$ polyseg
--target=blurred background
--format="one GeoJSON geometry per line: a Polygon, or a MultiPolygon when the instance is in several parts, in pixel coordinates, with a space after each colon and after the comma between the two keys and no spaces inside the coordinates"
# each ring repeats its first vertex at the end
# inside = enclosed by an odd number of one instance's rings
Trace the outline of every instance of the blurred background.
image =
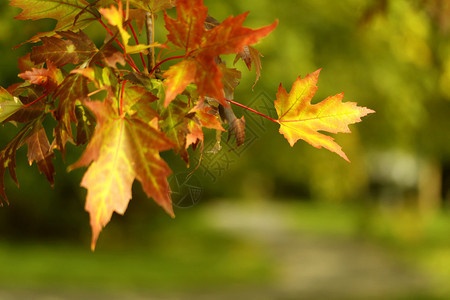
{"type": "MultiPolygon", "coordinates": [[[[53,189],[34,166],[27,166],[25,146],[17,154],[17,171],[20,189],[5,175],[6,190],[11,204],[0,209],[0,299],[7,299],[207,299],[406,299],[450,299],[450,141],[450,4],[448,0],[280,0],[240,0],[220,1],[204,0],[210,12],[218,21],[250,10],[245,26],[256,28],[280,20],[277,29],[255,47],[263,54],[261,79],[252,90],[255,74],[246,70],[241,61],[235,65],[244,74],[234,99],[271,116],[276,116],[273,103],[280,82],[289,91],[295,79],[322,68],[314,101],[345,91],[345,99],[377,111],[351,127],[352,134],[337,134],[336,139],[350,159],[350,164],[327,150],[314,148],[300,141],[292,148],[278,132],[278,126],[256,115],[237,109],[236,114],[245,116],[247,127],[247,144],[237,149],[223,136],[223,150],[217,154],[206,152],[213,147],[215,132],[208,132],[205,155],[193,176],[187,177],[198,161],[198,153],[192,152],[191,170],[171,152],[163,154],[175,173],[170,179],[177,218],[172,219],[144,195],[138,183],[133,186],[133,198],[125,216],[115,215],[100,236],[95,253],[91,253],[89,219],[84,207],[85,190],[78,187],[84,170],[66,171],[66,167],[80,156],[80,149],[70,148],[65,162],[56,154],[56,185],[53,189]]],[[[17,59],[30,50],[30,44],[11,50],[36,33],[53,27],[53,21],[26,22],[12,19],[20,12],[3,1],[0,5],[0,83],[4,88],[18,81],[17,59]]],[[[14,126],[6,125],[1,128],[0,142],[2,148],[18,132],[14,126]]],[[[104,33],[94,26],[85,32],[101,41],[104,33]]],[[[163,27],[160,17],[157,26],[163,27]]]]}

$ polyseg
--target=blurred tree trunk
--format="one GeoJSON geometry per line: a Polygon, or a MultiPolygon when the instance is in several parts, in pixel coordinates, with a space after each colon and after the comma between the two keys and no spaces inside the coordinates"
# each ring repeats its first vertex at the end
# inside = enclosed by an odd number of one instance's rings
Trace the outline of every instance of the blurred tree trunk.
{"type": "Polygon", "coordinates": [[[442,167],[440,162],[433,159],[422,161],[419,173],[418,184],[418,207],[421,213],[427,214],[435,212],[440,209],[442,202],[442,167]]]}

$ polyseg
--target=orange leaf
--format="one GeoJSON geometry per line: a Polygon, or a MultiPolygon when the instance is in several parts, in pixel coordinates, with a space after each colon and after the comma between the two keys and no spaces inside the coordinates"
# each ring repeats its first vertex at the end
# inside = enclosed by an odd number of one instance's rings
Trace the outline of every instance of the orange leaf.
{"type": "Polygon", "coordinates": [[[356,103],[352,102],[342,102],[343,97],[343,93],[329,97],[317,104],[311,104],[311,100],[317,89],[316,85],[320,71],[320,69],[308,75],[304,78],[298,77],[293,86],[289,94],[286,91],[280,84],[275,103],[275,107],[279,117],[280,131],[292,146],[300,139],[302,139],[317,148],[325,147],[327,149],[338,154],[346,160],[349,161],[346,155],[332,137],[320,133],[317,131],[326,131],[332,133],[351,132],[347,125],[360,122],[362,117],[376,111],[363,107],[358,107],[356,103]]]}
{"type": "Polygon", "coordinates": [[[34,68],[25,72],[18,74],[18,77],[28,81],[33,84],[39,85],[45,88],[47,92],[55,90],[61,82],[63,77],[60,69],[56,68],[56,66],[49,61],[47,63],[47,69],[41,68],[38,69],[34,68]]]}
{"type": "Polygon", "coordinates": [[[164,75],[167,79],[166,78],[165,84],[167,88],[165,92],[166,97],[165,98],[164,106],[168,107],[169,103],[179,94],[184,91],[187,85],[193,82],[195,78],[197,68],[194,60],[184,60],[170,67],[168,71],[166,71],[164,75]]]}
{"type": "Polygon", "coordinates": [[[278,20],[270,25],[255,30],[241,26],[247,17],[247,12],[236,17],[229,17],[211,30],[207,30],[204,25],[207,18],[207,9],[203,4],[203,0],[177,0],[177,19],[172,19],[165,13],[166,28],[169,32],[168,38],[177,48],[185,51],[186,55],[185,60],[170,68],[163,76],[169,79],[164,83],[168,89],[164,102],[166,107],[187,85],[193,82],[197,85],[200,97],[209,96],[218,100],[221,104],[228,106],[224,95],[222,79],[222,73],[215,60],[217,56],[224,54],[240,53],[248,45],[256,43],[271,32],[277,26],[278,20]]]}
{"type": "Polygon", "coordinates": [[[191,145],[195,145],[198,141],[203,142],[204,138],[203,131],[203,127],[217,130],[221,131],[225,131],[218,119],[218,117],[211,112],[215,110],[211,107],[198,105],[192,109],[191,108],[190,114],[193,114],[190,119],[187,125],[189,132],[186,136],[186,149],[191,145]]]}
{"type": "Polygon", "coordinates": [[[105,225],[110,221],[113,211],[123,215],[132,196],[131,188],[135,179],[139,180],[147,196],[152,198],[172,216],[174,216],[170,197],[170,192],[167,177],[171,172],[168,166],[160,156],[159,152],[170,148],[174,145],[161,132],[139,119],[120,117],[107,101],[103,102],[92,101],[84,103],[95,114],[98,123],[94,134],[80,160],[68,169],[90,165],[80,184],[88,190],[85,208],[90,213],[90,222],[93,234],[91,248],[94,249],[100,232],[105,225]]]}

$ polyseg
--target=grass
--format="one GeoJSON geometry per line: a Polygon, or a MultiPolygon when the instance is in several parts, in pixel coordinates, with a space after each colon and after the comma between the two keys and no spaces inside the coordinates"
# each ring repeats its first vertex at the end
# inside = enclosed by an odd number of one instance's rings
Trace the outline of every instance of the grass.
{"type": "MultiPolygon", "coordinates": [[[[113,221],[102,234],[96,252],[90,252],[88,243],[82,244],[46,243],[35,242],[21,243],[0,242],[0,290],[21,290],[25,288],[32,290],[69,291],[144,291],[155,293],[197,293],[201,291],[266,286],[276,278],[276,266],[273,258],[258,241],[211,226],[207,220],[216,217],[207,205],[203,207],[178,214],[176,221],[155,221],[153,227],[146,225],[128,227],[128,232],[121,232],[122,224],[113,221]]],[[[282,216],[282,221],[287,223],[297,232],[311,236],[359,240],[377,244],[387,251],[397,256],[399,260],[417,269],[435,282],[436,293],[444,298],[450,294],[447,284],[450,280],[450,242],[447,235],[450,230],[450,218],[444,213],[421,219],[411,215],[403,216],[399,214],[386,215],[374,211],[369,213],[343,205],[293,202],[272,204],[273,215],[282,216]]],[[[224,218],[242,218],[232,212],[224,218]]],[[[250,205],[247,210],[255,212],[250,205]]],[[[245,206],[244,202],[236,207],[245,206]]],[[[221,211],[220,205],[215,211],[221,211]]]]}
{"type": "Polygon", "coordinates": [[[263,284],[271,278],[270,264],[265,256],[252,243],[234,238],[202,227],[201,220],[194,215],[180,220],[176,230],[173,223],[165,228],[160,228],[158,233],[139,244],[132,242],[126,245],[115,242],[108,246],[108,240],[112,239],[113,232],[109,230],[104,233],[105,239],[93,254],[87,245],[79,245],[56,243],[0,243],[0,289],[18,290],[23,288],[53,290],[139,290],[156,292],[200,290],[207,288],[241,285],[263,284]]]}

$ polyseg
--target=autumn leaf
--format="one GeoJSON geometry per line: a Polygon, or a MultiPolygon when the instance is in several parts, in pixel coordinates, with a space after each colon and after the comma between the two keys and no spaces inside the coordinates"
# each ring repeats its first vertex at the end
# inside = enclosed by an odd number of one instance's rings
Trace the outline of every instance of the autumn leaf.
{"type": "Polygon", "coordinates": [[[50,148],[50,145],[46,134],[41,122],[37,122],[31,133],[24,139],[24,143],[28,144],[28,150],[27,155],[30,167],[35,160],[38,167],[39,171],[45,175],[49,182],[53,185],[54,183],[54,176],[55,170],[53,166],[52,159],[54,155],[50,148]]]}
{"type": "Polygon", "coordinates": [[[215,108],[207,106],[203,103],[199,103],[200,104],[190,110],[189,114],[189,120],[187,126],[188,130],[188,134],[186,136],[186,143],[185,148],[187,149],[190,145],[194,145],[198,142],[204,142],[203,128],[207,128],[214,129],[220,131],[225,131],[218,119],[217,115],[213,113],[214,109],[215,108]]]}
{"type": "Polygon", "coordinates": [[[93,42],[81,31],[77,33],[70,31],[59,31],[56,33],[67,39],[63,39],[55,37],[42,37],[41,40],[44,45],[32,47],[31,59],[35,64],[43,63],[49,60],[59,67],[63,66],[70,63],[75,64],[88,60],[94,56],[98,50],[93,42]]]}
{"type": "Polygon", "coordinates": [[[33,68],[38,68],[42,67],[43,64],[40,64],[36,65],[31,59],[31,53],[27,53],[26,55],[18,59],[18,67],[19,69],[22,73],[30,70],[33,68]]]}
{"type": "Polygon", "coordinates": [[[137,45],[129,45],[129,41],[132,36],[125,30],[124,25],[124,14],[123,9],[121,5],[121,1],[119,1],[119,6],[118,8],[113,5],[109,8],[100,8],[99,11],[108,21],[110,25],[116,26],[120,34],[125,48],[125,52],[129,54],[143,52],[149,48],[153,47],[162,46],[158,43],[154,43],[150,45],[141,44],[137,45]]]}
{"type": "Polygon", "coordinates": [[[158,113],[149,105],[158,99],[158,98],[148,91],[143,87],[138,85],[130,85],[126,84],[124,92],[124,96],[122,105],[123,107],[123,111],[130,116],[138,115],[142,120],[149,122],[154,119],[158,117],[158,113]]]}
{"type": "Polygon", "coordinates": [[[169,139],[174,143],[174,149],[175,153],[179,154],[188,165],[189,163],[189,158],[188,153],[186,150],[186,135],[188,134],[188,130],[187,126],[188,120],[186,116],[189,110],[188,105],[184,102],[176,98],[163,112],[161,116],[162,122],[161,126],[163,130],[166,134],[169,139]]]}
{"type": "Polygon", "coordinates": [[[279,132],[287,139],[292,147],[298,140],[302,139],[317,148],[323,147],[331,151],[336,153],[346,160],[349,161],[346,155],[332,137],[320,133],[317,131],[326,131],[332,133],[351,132],[347,125],[360,122],[362,117],[375,111],[364,107],[358,107],[356,103],[352,102],[342,102],[343,97],[343,93],[329,97],[317,104],[311,104],[311,100],[317,89],[316,85],[320,71],[320,69],[308,75],[304,78],[298,77],[293,86],[289,94],[286,91],[280,84],[275,103],[275,107],[279,117],[278,121],[280,128],[279,132]]]}
{"type": "Polygon", "coordinates": [[[184,60],[179,63],[172,66],[163,74],[166,78],[165,85],[167,88],[165,92],[165,97],[164,106],[168,107],[169,103],[179,94],[183,92],[188,84],[192,82],[196,79],[196,74],[197,68],[195,60],[184,60]]]}
{"type": "Polygon", "coordinates": [[[89,3],[84,0],[11,0],[9,4],[22,9],[22,12],[14,18],[24,20],[37,20],[47,18],[55,19],[57,22],[53,31],[37,34],[26,42],[36,43],[40,38],[54,35],[56,31],[64,31],[69,30],[76,31],[84,28],[97,19],[96,15],[85,8],[89,6],[89,3]]]}
{"type": "Polygon", "coordinates": [[[251,70],[252,63],[254,65],[256,74],[256,78],[252,88],[254,88],[260,77],[262,68],[261,61],[260,57],[262,57],[262,54],[256,49],[250,46],[246,46],[241,52],[236,55],[234,62],[234,64],[241,58],[244,62],[249,70],[251,70]]]}
{"type": "Polygon", "coordinates": [[[60,84],[55,92],[54,97],[59,100],[57,112],[57,117],[58,125],[55,129],[56,143],[56,147],[65,155],[65,143],[73,138],[71,124],[71,122],[76,122],[77,118],[75,112],[75,105],[77,101],[82,102],[88,98],[88,90],[86,78],[80,74],[71,74],[66,77],[64,81],[60,84]]]}
{"type": "Polygon", "coordinates": [[[70,123],[71,121],[76,122],[75,109],[75,105],[76,101],[82,101],[87,99],[88,90],[87,86],[87,82],[85,78],[79,74],[71,74],[64,80],[55,93],[54,97],[59,99],[58,114],[60,119],[63,123],[66,130],[71,136],[71,128],[70,123]]]}
{"type": "Polygon", "coordinates": [[[8,122],[27,123],[32,121],[40,117],[45,114],[45,95],[44,90],[41,86],[25,83],[12,90],[13,95],[19,99],[23,104],[18,111],[17,111],[5,120],[4,122],[8,122]],[[41,99],[43,101],[35,101],[41,99]]]}
{"type": "Polygon", "coordinates": [[[121,52],[112,45],[112,41],[115,39],[111,39],[110,41],[103,46],[99,50],[94,56],[92,59],[93,63],[94,62],[98,60],[105,62],[107,66],[111,67],[112,68],[116,68],[116,64],[118,63],[125,66],[126,62],[123,53],[121,52]]]}
{"type": "Polygon", "coordinates": [[[68,169],[90,165],[80,184],[88,190],[85,208],[90,213],[90,222],[93,234],[91,246],[94,250],[100,231],[110,221],[113,211],[123,215],[131,198],[131,188],[135,179],[140,181],[147,196],[152,198],[172,216],[173,214],[167,177],[171,172],[167,164],[161,158],[158,152],[170,149],[174,145],[161,132],[139,119],[120,117],[108,102],[91,101],[84,104],[94,113],[97,120],[97,125],[93,136],[80,160],[68,169]]]}
{"type": "Polygon", "coordinates": [[[75,141],[76,141],[76,145],[81,145],[87,143],[92,138],[95,128],[96,121],[94,116],[91,112],[87,109],[82,105],[80,104],[75,106],[75,111],[77,127],[77,133],[75,141]]]}
{"type": "Polygon", "coordinates": [[[17,186],[19,186],[15,170],[16,164],[15,157],[16,151],[23,145],[22,140],[34,126],[35,126],[36,122],[30,122],[21,128],[18,134],[12,139],[0,153],[0,206],[3,206],[2,199],[8,204],[8,199],[5,192],[4,179],[4,174],[7,168],[8,169],[11,177],[13,179],[17,186]]]}
{"type": "Polygon", "coordinates": [[[33,84],[38,85],[43,87],[47,93],[55,90],[59,84],[63,82],[63,75],[61,70],[57,68],[51,61],[47,61],[47,68],[38,68],[40,69],[32,68],[32,69],[19,74],[17,75],[21,78],[28,81],[33,84]]]}
{"type": "Polygon", "coordinates": [[[174,7],[176,0],[130,0],[130,4],[148,11],[154,14],[162,10],[168,9],[174,7]]]}
{"type": "Polygon", "coordinates": [[[172,19],[165,13],[166,28],[169,32],[168,40],[181,50],[185,51],[186,55],[184,60],[170,68],[163,76],[167,78],[165,84],[169,92],[165,96],[165,107],[181,92],[185,89],[189,83],[196,83],[200,97],[209,96],[216,99],[222,104],[227,106],[223,91],[222,74],[215,61],[216,57],[223,54],[239,53],[246,46],[257,42],[271,32],[277,25],[277,21],[270,25],[255,30],[241,26],[247,17],[247,13],[234,17],[229,17],[220,24],[210,30],[206,29],[204,24],[207,18],[207,9],[203,4],[203,0],[178,0],[176,5],[177,11],[177,19],[172,19]]]}
{"type": "Polygon", "coordinates": [[[21,109],[23,105],[19,98],[15,97],[8,92],[7,90],[2,87],[0,87],[0,123],[4,122],[7,119],[12,115],[21,109]]]}

